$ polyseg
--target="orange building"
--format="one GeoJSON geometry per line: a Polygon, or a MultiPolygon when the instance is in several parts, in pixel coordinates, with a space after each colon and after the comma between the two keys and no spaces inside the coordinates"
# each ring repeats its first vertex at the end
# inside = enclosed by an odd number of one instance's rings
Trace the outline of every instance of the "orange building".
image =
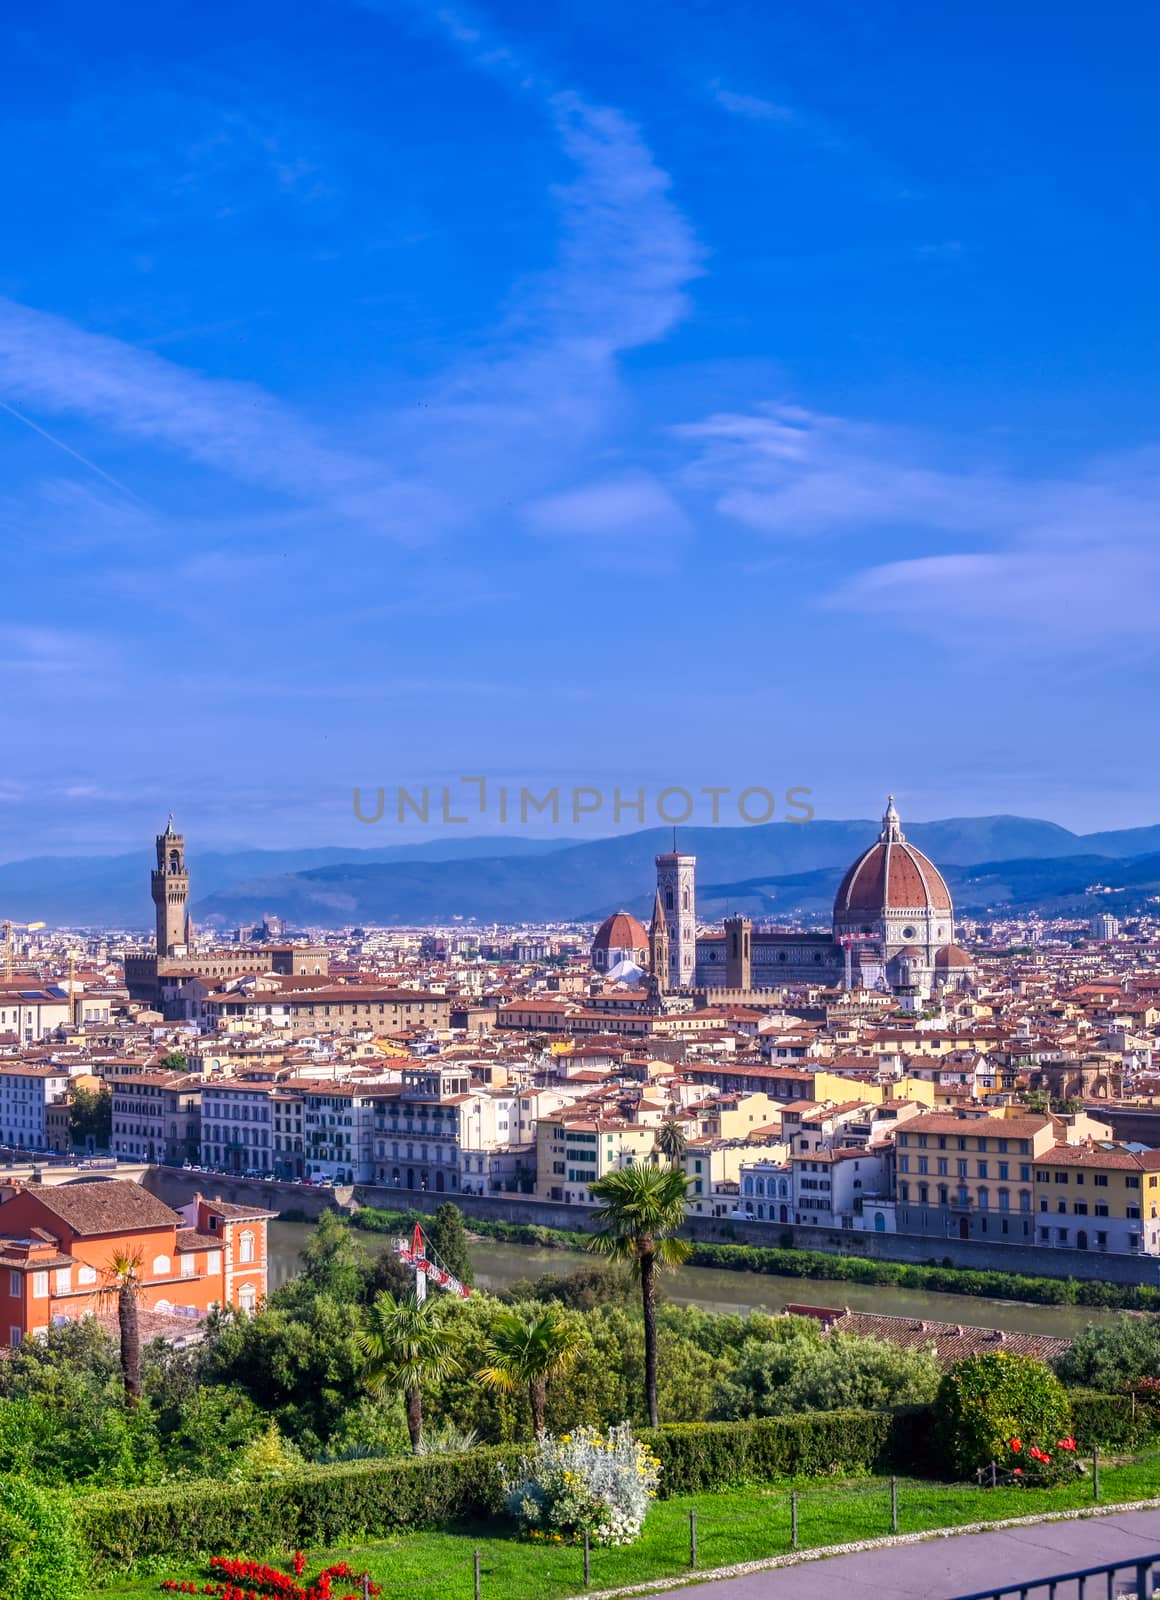
{"type": "Polygon", "coordinates": [[[267,1281],[267,1223],[276,1213],[197,1197],[178,1213],[139,1185],[122,1179],[20,1189],[0,1207],[0,1343],[17,1346],[30,1334],[89,1315],[108,1314],[113,1308],[103,1293],[114,1257],[135,1257],[143,1286],[139,1304],[151,1332],[191,1330],[213,1307],[226,1305],[252,1312],[265,1296],[267,1281]]]}

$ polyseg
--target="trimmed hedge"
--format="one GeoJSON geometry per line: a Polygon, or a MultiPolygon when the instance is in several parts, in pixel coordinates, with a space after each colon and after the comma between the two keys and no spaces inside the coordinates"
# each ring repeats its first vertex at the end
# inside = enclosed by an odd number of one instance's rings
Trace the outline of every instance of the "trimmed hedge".
{"type": "Polygon", "coordinates": [[[1072,1414],[1073,1432],[1080,1450],[1087,1451],[1094,1445],[1133,1450],[1156,1441],[1160,1434],[1160,1413],[1154,1400],[1140,1397],[1135,1407],[1130,1394],[1103,1394],[1091,1391],[1074,1390],[1069,1392],[1072,1414]]]}
{"type": "MultiPolygon", "coordinates": [[[[78,1528],[98,1568],[126,1568],[151,1559],[243,1550],[251,1554],[331,1545],[365,1537],[377,1538],[441,1524],[501,1515],[505,1506],[501,1481],[527,1447],[509,1446],[462,1453],[311,1467],[278,1479],[234,1484],[200,1481],[140,1490],[101,1491],[72,1499],[78,1528]]],[[[921,1438],[930,1421],[927,1407],[912,1412],[833,1412],[738,1423],[677,1424],[642,1433],[660,1458],[663,1496],[788,1477],[918,1467],[921,1438]]]]}
{"type": "MultiPolygon", "coordinates": [[[[692,1241],[691,1264],[768,1275],[855,1282],[1053,1305],[1079,1305],[1151,1311],[1160,1310],[1160,1289],[1151,1285],[1123,1285],[1095,1279],[1056,1279],[996,1270],[981,1270],[934,1264],[920,1265],[794,1248],[692,1241]]],[[[584,1251],[591,1240],[590,1233],[472,1218],[466,1220],[470,1232],[500,1242],[584,1251]]],[[[402,1233],[429,1219],[422,1213],[387,1211],[362,1207],[351,1219],[354,1226],[370,1232],[402,1233]]]]}
{"type": "Polygon", "coordinates": [[[310,1467],[277,1479],[230,1484],[207,1480],[136,1490],[104,1491],[72,1497],[76,1526],[97,1568],[128,1568],[155,1557],[191,1557],[201,1553],[266,1553],[332,1545],[363,1537],[378,1537],[503,1512],[502,1475],[520,1457],[518,1448],[481,1448],[461,1454],[365,1461],[310,1467]]]}
{"type": "Polygon", "coordinates": [[[931,1458],[926,1443],[930,1427],[930,1408],[920,1407],[897,1411],[840,1411],[739,1422],[672,1424],[644,1434],[661,1462],[661,1495],[685,1494],[789,1477],[871,1473],[900,1468],[915,1472],[931,1458]]]}
{"type": "MultiPolygon", "coordinates": [[[[502,1477],[512,1470],[527,1447],[515,1445],[442,1455],[313,1466],[278,1479],[232,1484],[198,1481],[145,1489],[69,1494],[77,1530],[98,1569],[123,1569],[151,1560],[244,1550],[255,1555],[326,1546],[503,1514],[502,1477]]],[[[946,1475],[935,1441],[933,1406],[918,1406],[889,1411],[839,1411],[738,1422],[672,1424],[642,1433],[660,1459],[662,1497],[796,1477],[895,1472],[918,1476],[946,1475]]],[[[1146,1442],[1155,1430],[1155,1412],[1141,1405],[1133,1425],[1130,1397],[1077,1394],[1074,1398],[1074,1431],[1081,1446],[1132,1446],[1146,1442]]]]}

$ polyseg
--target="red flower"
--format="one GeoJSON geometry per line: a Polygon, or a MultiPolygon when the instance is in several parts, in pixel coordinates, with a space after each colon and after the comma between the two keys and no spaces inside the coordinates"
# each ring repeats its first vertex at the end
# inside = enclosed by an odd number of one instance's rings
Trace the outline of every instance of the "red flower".
{"type": "Polygon", "coordinates": [[[1022,1450],[1022,1441],[1017,1438],[1011,1438],[1010,1445],[1012,1451],[1017,1453],[1022,1450]]]}
{"type": "Polygon", "coordinates": [[[1066,1450],[1073,1451],[1076,1449],[1076,1442],[1074,1436],[1068,1436],[1067,1438],[1057,1441],[1058,1447],[1066,1450]]]}
{"type": "Polygon", "coordinates": [[[1023,1469],[1016,1467],[1018,1468],[1013,1469],[1013,1476],[1023,1476],[1023,1469]]]}

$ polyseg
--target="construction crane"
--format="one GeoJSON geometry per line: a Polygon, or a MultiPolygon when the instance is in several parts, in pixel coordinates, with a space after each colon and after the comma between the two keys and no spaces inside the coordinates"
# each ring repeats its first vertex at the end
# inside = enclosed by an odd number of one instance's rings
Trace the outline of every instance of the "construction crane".
{"type": "Polygon", "coordinates": [[[411,1240],[400,1238],[395,1241],[394,1250],[403,1262],[415,1270],[415,1292],[417,1301],[421,1303],[425,1300],[428,1279],[439,1287],[462,1299],[470,1298],[471,1290],[444,1267],[424,1237],[420,1225],[416,1224],[411,1240]]]}
{"type": "Polygon", "coordinates": [[[44,921],[20,922],[7,919],[3,922],[4,934],[4,974],[6,979],[11,979],[13,975],[14,956],[13,935],[14,928],[24,931],[32,931],[43,929],[46,925],[44,921]]]}

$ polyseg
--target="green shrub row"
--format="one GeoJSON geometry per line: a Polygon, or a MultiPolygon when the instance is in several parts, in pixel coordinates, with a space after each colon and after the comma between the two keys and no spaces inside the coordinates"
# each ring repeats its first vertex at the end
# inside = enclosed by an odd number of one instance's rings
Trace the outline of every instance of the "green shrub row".
{"type": "Polygon", "coordinates": [[[929,1407],[916,1407],[896,1412],[874,1411],[831,1412],[739,1422],[671,1424],[644,1435],[661,1461],[661,1495],[689,1494],[743,1484],[799,1477],[901,1471],[917,1473],[930,1468],[933,1458],[929,1440],[933,1418],[929,1407]]]}
{"type": "MultiPolygon", "coordinates": [[[[1160,1288],[1150,1285],[1123,1285],[1101,1280],[1048,1278],[996,1270],[981,1270],[934,1264],[911,1264],[794,1248],[692,1241],[691,1264],[768,1275],[853,1282],[1054,1305],[1075,1305],[1151,1311],[1160,1310],[1160,1288]]],[[[590,1236],[583,1232],[473,1218],[467,1220],[471,1232],[501,1242],[552,1248],[584,1249],[590,1236]]],[[[401,1233],[426,1220],[423,1214],[362,1208],[351,1218],[355,1227],[372,1232],[401,1233]]]]}
{"type": "MultiPolygon", "coordinates": [[[[157,1559],[220,1552],[260,1554],[381,1537],[445,1523],[497,1515],[503,1509],[502,1476],[519,1460],[521,1446],[506,1446],[463,1453],[310,1467],[277,1479],[235,1485],[203,1481],[131,1491],[99,1491],[73,1500],[79,1530],[97,1569],[126,1568],[157,1559]]],[[[739,1423],[678,1424],[643,1433],[661,1460],[661,1493],[667,1495],[706,1491],[733,1484],[803,1476],[892,1470],[919,1470],[926,1456],[919,1442],[931,1425],[927,1407],[913,1412],[834,1412],[739,1423]]]]}
{"type": "MultiPolygon", "coordinates": [[[[106,1491],[70,1496],[78,1531],[97,1569],[120,1569],[205,1553],[283,1554],[298,1547],[320,1547],[500,1514],[503,1508],[502,1478],[519,1461],[520,1445],[462,1453],[309,1467],[277,1479],[239,1484],[199,1481],[138,1490],[106,1491]]],[[[948,1475],[934,1440],[934,1408],[925,1406],[897,1410],[829,1412],[742,1422],[672,1424],[643,1434],[661,1460],[661,1495],[688,1494],[793,1477],[895,1472],[913,1475],[948,1475]]],[[[1133,1420],[1130,1397],[1076,1394],[1073,1405],[1074,1430],[1080,1446],[1136,1447],[1155,1435],[1156,1411],[1142,1405],[1133,1420]]]]}
{"type": "Polygon", "coordinates": [[[306,1468],[280,1478],[236,1484],[198,1481],[137,1490],[103,1491],[72,1498],[77,1527],[97,1569],[126,1569],[164,1557],[191,1557],[201,1553],[283,1554],[296,1548],[323,1547],[365,1537],[379,1537],[500,1512],[503,1507],[501,1476],[519,1458],[518,1448],[482,1448],[461,1454],[355,1462],[306,1468]]]}
{"type": "Polygon", "coordinates": [[[1103,1394],[1081,1390],[1074,1390],[1069,1393],[1072,1417],[1072,1429],[1080,1451],[1089,1451],[1093,1445],[1133,1450],[1154,1442],[1160,1437],[1160,1412],[1154,1399],[1140,1399],[1134,1404],[1130,1394],[1103,1394]]]}

